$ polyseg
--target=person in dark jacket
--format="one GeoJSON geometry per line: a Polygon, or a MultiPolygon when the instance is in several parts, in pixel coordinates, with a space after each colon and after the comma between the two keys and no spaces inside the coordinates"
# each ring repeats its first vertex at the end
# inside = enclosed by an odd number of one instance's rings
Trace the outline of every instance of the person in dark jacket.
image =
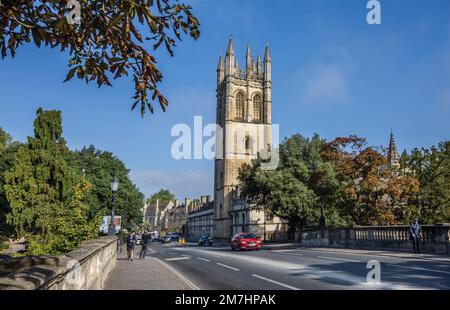
{"type": "Polygon", "coordinates": [[[146,229],[142,235],[142,241],[141,250],[139,256],[140,258],[145,259],[145,257],[148,247],[151,242],[151,237],[147,230],[146,229]]]}
{"type": "Polygon", "coordinates": [[[133,232],[129,234],[126,239],[127,249],[127,257],[129,261],[133,261],[134,255],[134,249],[136,241],[135,234],[134,232],[133,232]]]}
{"type": "Polygon", "coordinates": [[[410,227],[410,232],[409,230],[410,235],[410,239],[413,243],[413,249],[414,253],[420,253],[419,244],[419,242],[421,234],[421,228],[418,222],[418,220],[419,219],[415,218],[412,223],[410,227]]]}

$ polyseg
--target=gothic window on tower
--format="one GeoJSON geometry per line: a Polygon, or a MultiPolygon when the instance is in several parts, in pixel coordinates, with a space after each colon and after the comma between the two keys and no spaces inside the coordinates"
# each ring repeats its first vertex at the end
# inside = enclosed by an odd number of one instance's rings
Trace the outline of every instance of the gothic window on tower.
{"type": "Polygon", "coordinates": [[[262,101],[261,96],[257,94],[258,95],[255,95],[253,100],[254,112],[254,119],[257,121],[262,121],[263,119],[262,110],[262,101]]]}
{"type": "Polygon", "coordinates": [[[245,111],[245,100],[244,95],[242,92],[238,92],[236,96],[236,118],[239,119],[244,119],[245,111]]]}

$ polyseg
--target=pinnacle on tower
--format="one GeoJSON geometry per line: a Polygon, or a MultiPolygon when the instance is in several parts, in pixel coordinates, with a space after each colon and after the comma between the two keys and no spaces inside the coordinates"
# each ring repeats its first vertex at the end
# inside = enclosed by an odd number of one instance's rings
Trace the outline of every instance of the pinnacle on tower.
{"type": "Polygon", "coordinates": [[[247,46],[246,59],[246,66],[248,70],[251,70],[253,66],[252,61],[250,46],[247,46]]]}
{"type": "Polygon", "coordinates": [[[271,59],[269,50],[269,46],[267,44],[265,52],[264,62],[271,62],[271,59]]]}
{"type": "Polygon", "coordinates": [[[228,56],[229,55],[234,55],[233,40],[233,38],[231,34],[229,41],[228,47],[226,55],[228,56]]]}
{"type": "Polygon", "coordinates": [[[261,58],[262,57],[258,56],[257,65],[257,72],[259,75],[262,74],[262,65],[261,58]]]}
{"type": "Polygon", "coordinates": [[[224,65],[223,60],[221,55],[219,58],[218,68],[217,66],[217,71],[225,70],[224,69],[224,65]]]}

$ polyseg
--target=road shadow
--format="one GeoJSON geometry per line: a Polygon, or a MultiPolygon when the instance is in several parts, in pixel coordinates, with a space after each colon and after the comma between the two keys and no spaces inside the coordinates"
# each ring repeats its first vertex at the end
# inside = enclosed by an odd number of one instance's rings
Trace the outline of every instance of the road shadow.
{"type": "Polygon", "coordinates": [[[367,275],[371,269],[367,269],[367,262],[340,262],[324,264],[315,264],[299,269],[291,269],[291,276],[305,276],[324,283],[345,285],[352,287],[359,287],[369,289],[397,289],[405,287],[420,289],[428,288],[446,290],[450,289],[450,270],[447,271],[438,269],[443,267],[449,269],[447,265],[437,263],[433,269],[438,271],[432,271],[429,266],[424,267],[418,266],[417,262],[412,262],[408,261],[397,263],[380,263],[381,269],[381,286],[372,286],[367,284],[367,275]]]}

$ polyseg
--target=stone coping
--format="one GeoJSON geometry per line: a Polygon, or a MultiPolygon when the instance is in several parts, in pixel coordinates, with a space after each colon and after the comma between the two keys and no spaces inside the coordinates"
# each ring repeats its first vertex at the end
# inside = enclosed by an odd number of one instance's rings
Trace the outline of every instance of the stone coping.
{"type": "Polygon", "coordinates": [[[68,253],[56,256],[30,256],[15,258],[5,262],[0,263],[0,290],[20,289],[31,290],[38,289],[58,277],[63,278],[65,274],[72,269],[66,267],[69,261],[75,260],[81,265],[87,261],[105,247],[116,242],[117,237],[104,237],[100,239],[84,241],[79,248],[68,253]]]}

